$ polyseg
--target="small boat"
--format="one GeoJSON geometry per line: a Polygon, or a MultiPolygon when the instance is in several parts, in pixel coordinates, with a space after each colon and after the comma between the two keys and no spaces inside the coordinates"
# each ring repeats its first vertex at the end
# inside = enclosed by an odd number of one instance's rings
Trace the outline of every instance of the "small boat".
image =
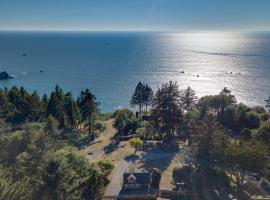
{"type": "Polygon", "coordinates": [[[181,71],[181,73],[186,73],[183,71],[181,71]]]}
{"type": "Polygon", "coordinates": [[[27,55],[24,53],[21,55],[25,57],[27,55]]]}
{"type": "Polygon", "coordinates": [[[199,77],[199,75],[196,76],[199,77]]]}
{"type": "Polygon", "coordinates": [[[45,71],[41,70],[40,69],[40,73],[43,73],[45,71]]]}

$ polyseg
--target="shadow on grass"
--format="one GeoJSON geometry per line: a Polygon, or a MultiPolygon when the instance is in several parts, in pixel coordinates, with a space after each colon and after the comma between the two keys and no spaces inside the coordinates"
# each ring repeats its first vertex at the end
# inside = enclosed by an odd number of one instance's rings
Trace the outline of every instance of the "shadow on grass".
{"type": "Polygon", "coordinates": [[[104,146],[104,150],[105,154],[107,154],[111,153],[117,149],[120,143],[120,142],[117,137],[118,137],[118,133],[117,132],[114,136],[114,137],[111,138],[111,143],[105,147],[104,146]]]}
{"type": "Polygon", "coordinates": [[[176,155],[178,153],[179,149],[178,147],[172,148],[167,148],[168,144],[162,144],[158,146],[156,146],[150,150],[146,151],[142,156],[141,161],[145,169],[149,171],[153,168],[157,168],[162,172],[166,170],[176,155]]]}
{"type": "Polygon", "coordinates": [[[132,154],[127,156],[124,158],[124,159],[129,162],[133,162],[139,159],[140,157],[140,156],[136,154],[132,154]]]}

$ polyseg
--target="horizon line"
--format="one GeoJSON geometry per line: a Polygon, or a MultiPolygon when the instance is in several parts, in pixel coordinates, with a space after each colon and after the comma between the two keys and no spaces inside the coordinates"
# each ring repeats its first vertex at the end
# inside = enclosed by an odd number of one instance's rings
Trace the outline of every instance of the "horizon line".
{"type": "Polygon", "coordinates": [[[207,30],[204,29],[200,30],[127,30],[123,29],[115,30],[101,30],[103,29],[98,30],[76,29],[78,30],[66,29],[21,29],[1,30],[0,28],[0,32],[86,32],[84,33],[91,32],[115,32],[136,32],[141,33],[139,32],[160,33],[198,33],[225,32],[241,32],[245,33],[252,32],[270,32],[270,30],[215,30],[211,29],[207,30]]]}

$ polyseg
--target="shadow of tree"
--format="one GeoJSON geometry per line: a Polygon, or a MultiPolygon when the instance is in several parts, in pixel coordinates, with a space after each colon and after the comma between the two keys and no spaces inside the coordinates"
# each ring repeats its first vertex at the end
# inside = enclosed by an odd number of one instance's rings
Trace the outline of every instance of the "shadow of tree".
{"type": "Polygon", "coordinates": [[[147,151],[145,151],[141,158],[141,163],[142,163],[144,168],[149,171],[153,168],[157,168],[162,172],[166,170],[176,155],[178,153],[179,149],[178,147],[172,148],[168,148],[164,145],[169,145],[167,144],[162,144],[158,146],[157,145],[155,146],[151,149],[147,151]]]}
{"type": "Polygon", "coordinates": [[[129,162],[134,162],[140,158],[140,156],[136,154],[133,154],[126,156],[124,159],[129,162]]]}
{"type": "Polygon", "coordinates": [[[117,149],[120,143],[120,141],[118,139],[118,134],[117,132],[114,136],[114,137],[111,138],[111,140],[110,144],[104,147],[104,151],[106,155],[107,154],[111,153],[117,149]]]}

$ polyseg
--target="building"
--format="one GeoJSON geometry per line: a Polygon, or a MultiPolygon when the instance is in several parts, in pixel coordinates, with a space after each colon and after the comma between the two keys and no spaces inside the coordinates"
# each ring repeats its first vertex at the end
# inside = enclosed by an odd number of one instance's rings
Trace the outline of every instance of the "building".
{"type": "Polygon", "coordinates": [[[125,200],[140,200],[140,199],[144,200],[148,200],[157,199],[158,189],[153,188],[151,185],[151,173],[147,173],[143,172],[145,173],[124,173],[123,176],[123,181],[122,188],[118,196],[118,199],[125,200]]]}

